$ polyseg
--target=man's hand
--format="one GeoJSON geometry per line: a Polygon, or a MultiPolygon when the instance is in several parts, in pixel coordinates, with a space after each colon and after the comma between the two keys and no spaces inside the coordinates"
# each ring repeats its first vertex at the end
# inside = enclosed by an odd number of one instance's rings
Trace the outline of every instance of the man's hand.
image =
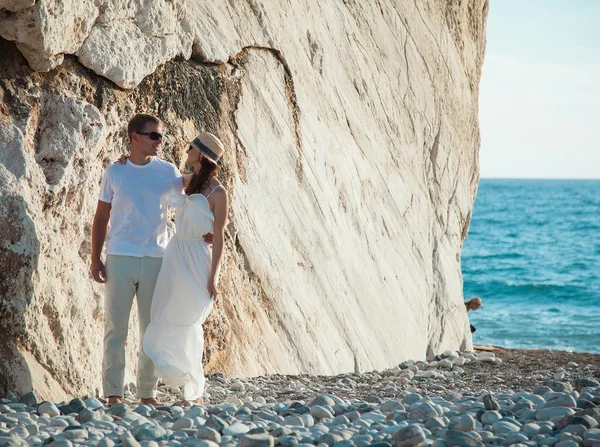
{"type": "Polygon", "coordinates": [[[129,154],[122,154],[118,160],[113,163],[115,164],[122,164],[122,165],[126,164],[127,159],[129,158],[129,154]]]}
{"type": "Polygon", "coordinates": [[[92,262],[90,270],[92,276],[95,281],[99,283],[105,283],[106,281],[106,271],[104,263],[102,261],[98,260],[99,261],[92,262]]]}
{"type": "Polygon", "coordinates": [[[204,242],[208,244],[212,244],[213,239],[213,235],[212,233],[208,233],[203,236],[204,242]]]}
{"type": "Polygon", "coordinates": [[[111,204],[110,203],[99,200],[94,218],[92,229],[92,240],[91,261],[90,272],[93,278],[97,282],[102,283],[106,283],[106,273],[105,266],[101,260],[101,253],[105,238],[110,217],[111,204]]]}

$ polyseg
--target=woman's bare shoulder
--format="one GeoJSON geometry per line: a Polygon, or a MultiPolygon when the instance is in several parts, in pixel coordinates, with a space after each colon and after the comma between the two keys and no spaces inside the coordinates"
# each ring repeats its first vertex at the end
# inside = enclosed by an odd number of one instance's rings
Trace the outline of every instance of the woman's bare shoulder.
{"type": "Polygon", "coordinates": [[[211,193],[215,194],[227,194],[227,190],[226,189],[222,183],[216,179],[212,179],[210,185],[211,193]]]}

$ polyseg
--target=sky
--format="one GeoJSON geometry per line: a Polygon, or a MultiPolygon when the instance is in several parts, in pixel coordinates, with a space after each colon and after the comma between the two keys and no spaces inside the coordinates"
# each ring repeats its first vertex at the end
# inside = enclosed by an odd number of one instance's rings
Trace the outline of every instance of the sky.
{"type": "Polygon", "coordinates": [[[480,171],[482,178],[600,178],[600,0],[490,0],[487,28],[487,42],[480,89],[479,115],[481,132],[480,171]]]}

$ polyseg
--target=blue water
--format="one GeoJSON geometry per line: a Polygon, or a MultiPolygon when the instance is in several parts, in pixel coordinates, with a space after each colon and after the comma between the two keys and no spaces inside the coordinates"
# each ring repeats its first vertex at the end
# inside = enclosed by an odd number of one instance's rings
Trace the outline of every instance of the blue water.
{"type": "Polygon", "coordinates": [[[480,296],[484,304],[479,310],[469,313],[471,323],[478,329],[473,335],[474,344],[491,344],[514,348],[546,348],[582,352],[600,353],[600,180],[517,180],[481,179],[470,228],[462,253],[462,267],[465,298],[480,296]]]}

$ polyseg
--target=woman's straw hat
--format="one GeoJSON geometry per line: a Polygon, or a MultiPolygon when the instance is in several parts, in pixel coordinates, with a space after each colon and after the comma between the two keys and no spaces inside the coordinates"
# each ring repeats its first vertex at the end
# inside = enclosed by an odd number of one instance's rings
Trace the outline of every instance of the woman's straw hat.
{"type": "Polygon", "coordinates": [[[209,160],[216,164],[219,160],[223,154],[225,149],[223,143],[214,135],[210,133],[206,132],[202,132],[192,141],[188,144],[204,155],[209,160]]]}

